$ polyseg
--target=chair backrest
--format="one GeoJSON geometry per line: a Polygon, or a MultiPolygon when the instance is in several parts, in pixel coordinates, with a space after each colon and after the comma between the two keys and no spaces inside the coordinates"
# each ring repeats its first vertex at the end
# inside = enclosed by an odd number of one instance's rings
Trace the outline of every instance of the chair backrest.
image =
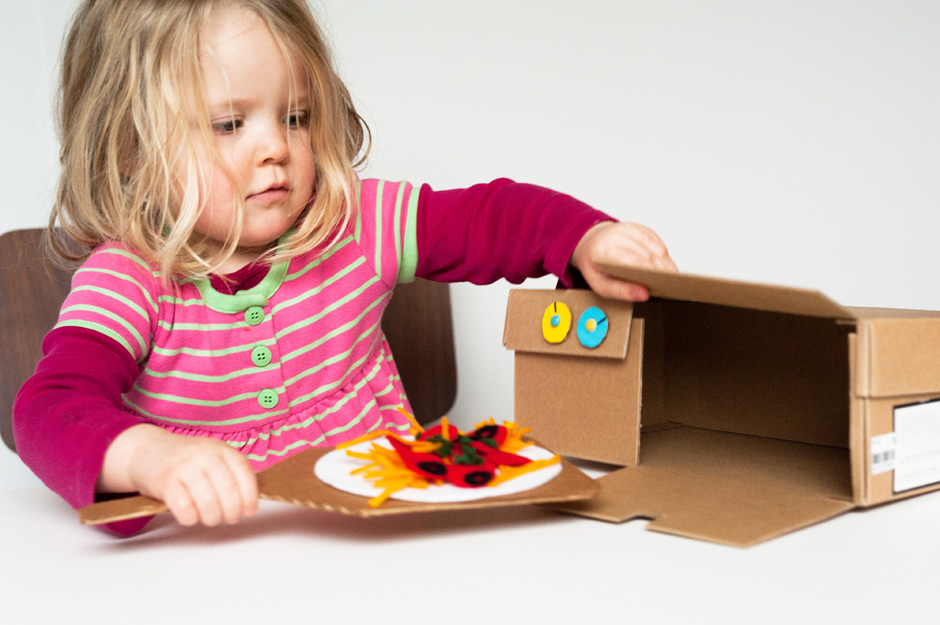
{"type": "MultiPolygon", "coordinates": [[[[33,372],[41,355],[41,339],[54,326],[62,303],[68,293],[72,272],[57,266],[47,259],[40,229],[12,231],[0,236],[0,354],[4,358],[0,370],[0,433],[5,444],[15,451],[12,427],[12,405],[19,388],[33,372]]],[[[453,405],[456,395],[456,366],[449,289],[448,285],[419,279],[412,283],[398,286],[383,319],[383,328],[396,359],[402,381],[418,422],[426,423],[446,414],[453,405]]]]}

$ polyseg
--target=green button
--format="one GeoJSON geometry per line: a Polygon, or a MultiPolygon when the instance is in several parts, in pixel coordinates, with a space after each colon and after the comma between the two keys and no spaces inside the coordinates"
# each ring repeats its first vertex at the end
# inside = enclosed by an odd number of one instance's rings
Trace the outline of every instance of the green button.
{"type": "Polygon", "coordinates": [[[257,326],[264,320],[265,316],[263,308],[259,306],[252,306],[245,310],[244,316],[246,323],[252,326],[257,326]]]}
{"type": "Polygon", "coordinates": [[[279,399],[277,392],[270,389],[263,389],[258,396],[258,401],[261,406],[266,409],[271,409],[277,406],[279,399]]]}
{"type": "Polygon", "coordinates": [[[261,346],[256,346],[251,353],[251,360],[254,365],[258,367],[264,367],[271,363],[272,359],[272,352],[267,347],[261,346]]]}

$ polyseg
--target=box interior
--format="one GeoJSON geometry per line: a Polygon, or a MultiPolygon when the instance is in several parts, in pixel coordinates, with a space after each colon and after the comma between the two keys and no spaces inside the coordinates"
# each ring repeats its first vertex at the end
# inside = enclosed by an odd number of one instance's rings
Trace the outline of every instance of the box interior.
{"type": "Polygon", "coordinates": [[[701,303],[665,300],[635,305],[634,315],[645,323],[639,465],[711,474],[713,479],[749,480],[788,488],[791,484],[811,496],[819,495],[848,502],[853,501],[849,446],[849,337],[855,326],[826,318],[763,311],[701,303]]]}

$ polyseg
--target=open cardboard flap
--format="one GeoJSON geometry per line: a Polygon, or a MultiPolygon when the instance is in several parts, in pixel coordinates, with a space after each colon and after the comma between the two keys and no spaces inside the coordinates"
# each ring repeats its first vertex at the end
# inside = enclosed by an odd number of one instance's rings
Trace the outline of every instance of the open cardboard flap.
{"type": "Polygon", "coordinates": [[[599,479],[601,494],[590,500],[551,507],[615,523],[635,518],[651,518],[650,529],[744,547],[830,518],[858,506],[853,489],[853,456],[850,443],[851,353],[854,349],[855,313],[815,291],[613,266],[604,267],[612,274],[650,287],[651,301],[632,305],[604,300],[587,291],[511,291],[504,343],[516,352],[515,418],[564,455],[623,467],[599,479]],[[573,333],[557,347],[538,336],[541,311],[555,300],[569,305],[573,324],[588,306],[598,306],[607,313],[609,346],[605,353],[585,347],[573,333]]]}
{"type": "Polygon", "coordinates": [[[621,522],[640,518],[651,519],[648,529],[741,547],[749,546],[827,519],[854,508],[855,504],[845,496],[850,490],[846,451],[830,448],[680,426],[644,433],[641,465],[618,469],[600,478],[601,493],[591,500],[551,506],[559,510],[610,522],[621,522]]]}

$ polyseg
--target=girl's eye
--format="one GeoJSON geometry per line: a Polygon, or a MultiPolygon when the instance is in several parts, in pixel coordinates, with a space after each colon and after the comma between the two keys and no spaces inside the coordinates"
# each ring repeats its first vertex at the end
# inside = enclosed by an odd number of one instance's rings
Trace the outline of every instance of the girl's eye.
{"type": "Polygon", "coordinates": [[[234,134],[238,128],[242,128],[242,121],[238,119],[225,119],[227,120],[213,121],[211,125],[214,132],[218,134],[234,134]]]}
{"type": "Polygon", "coordinates": [[[309,113],[306,111],[297,111],[289,114],[285,120],[288,125],[293,128],[305,127],[308,125],[309,117],[309,113]]]}

